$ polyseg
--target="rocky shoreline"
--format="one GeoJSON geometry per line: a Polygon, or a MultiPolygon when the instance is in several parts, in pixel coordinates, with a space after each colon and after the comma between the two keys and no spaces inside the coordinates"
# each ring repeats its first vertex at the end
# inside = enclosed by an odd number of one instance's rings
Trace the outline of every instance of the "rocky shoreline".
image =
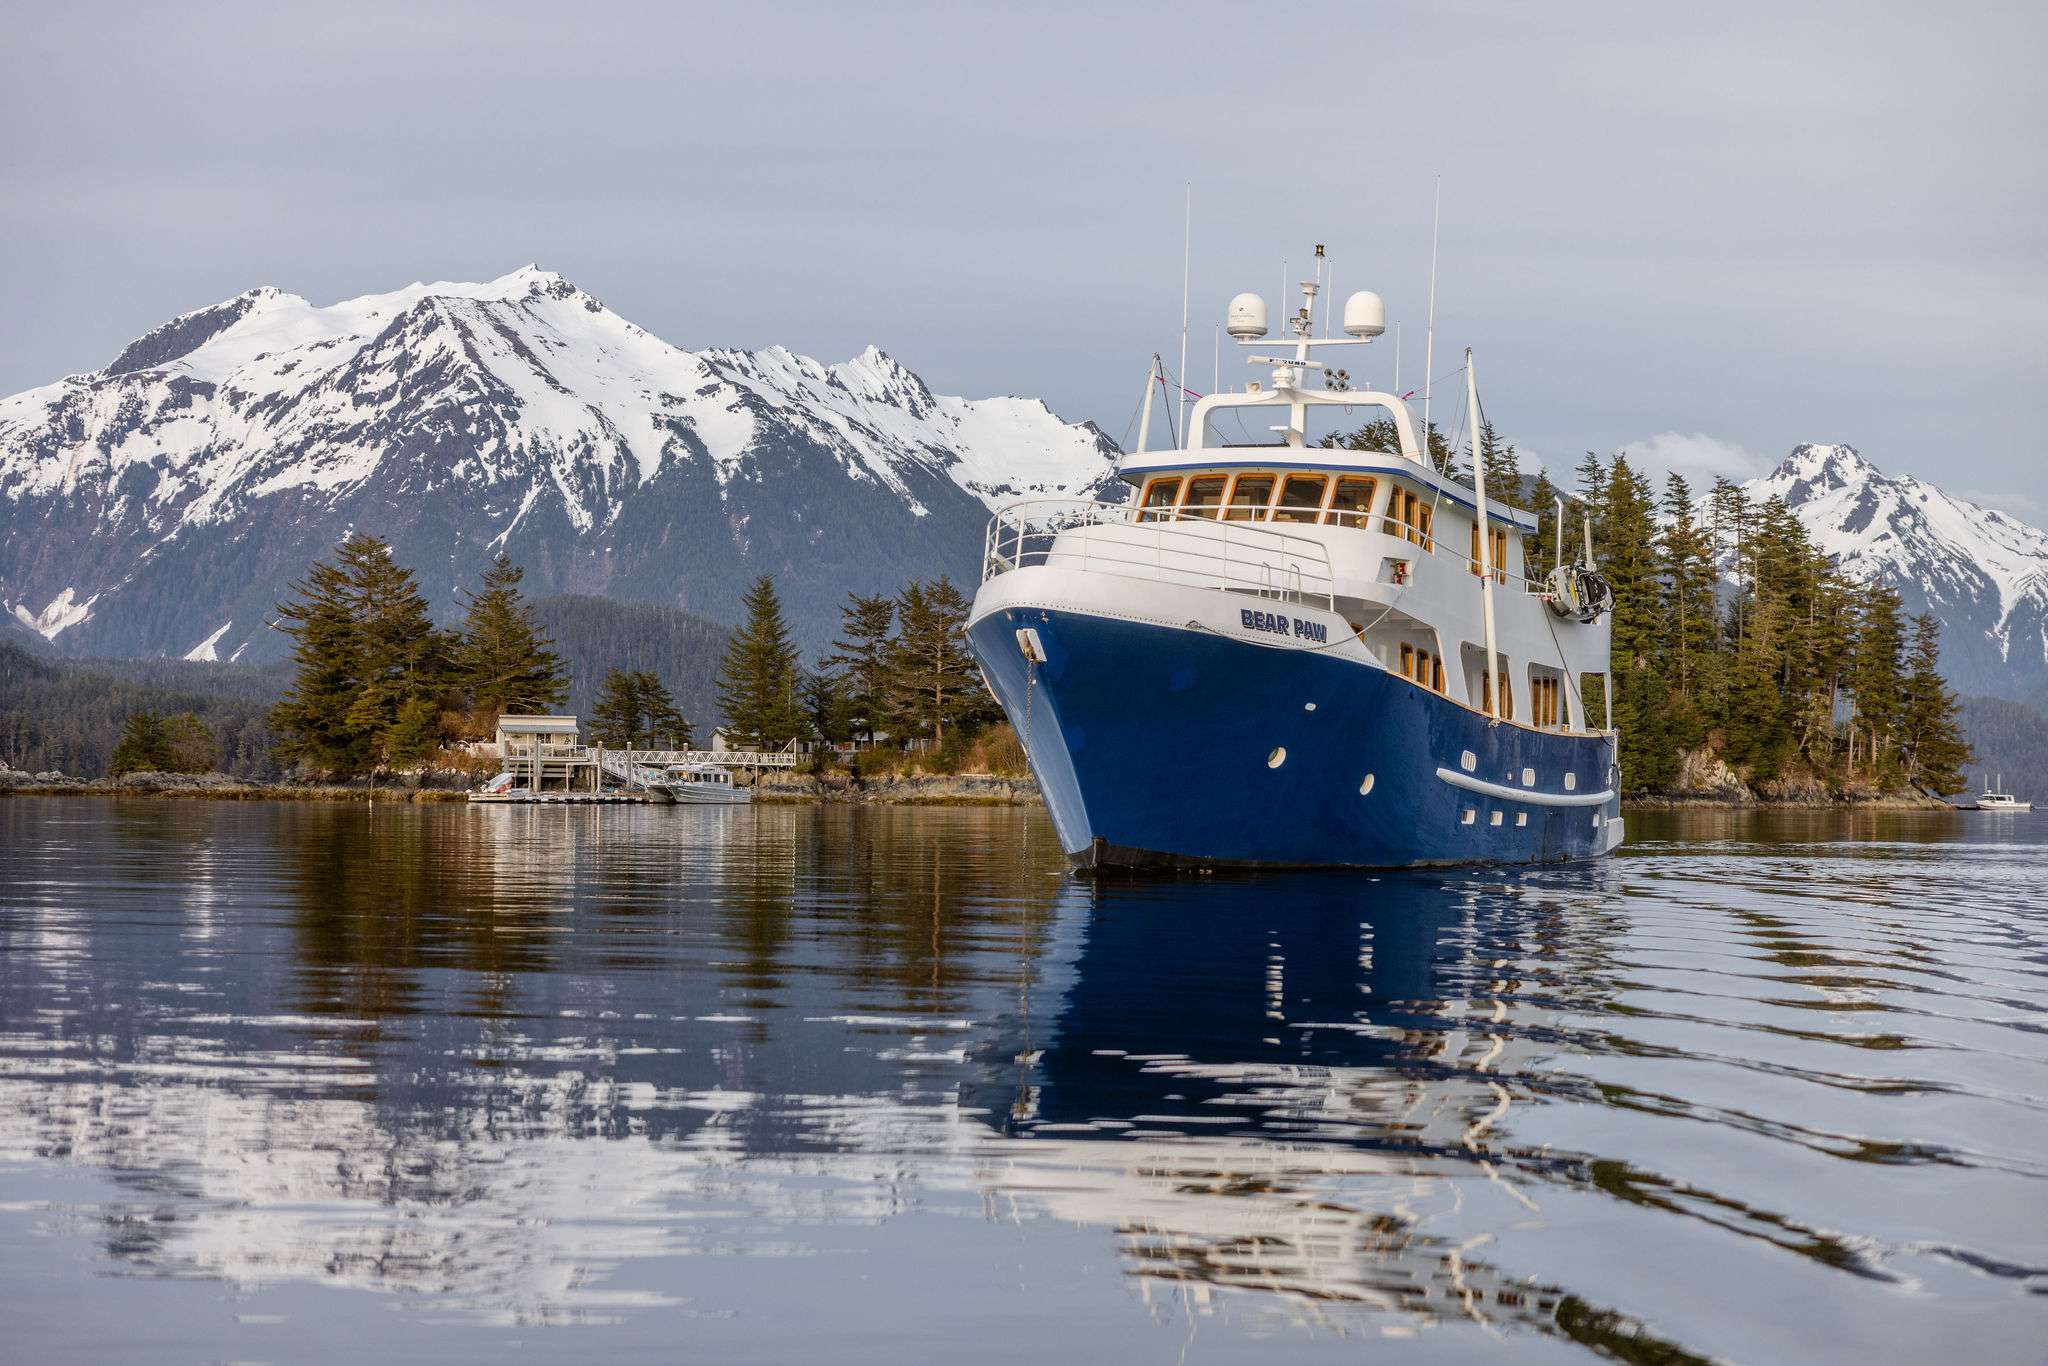
{"type": "Polygon", "coordinates": [[[823,774],[765,774],[754,788],[756,802],[785,804],[844,803],[965,806],[972,805],[1043,805],[1043,799],[1033,778],[983,774],[923,775],[863,780],[842,771],[823,774]]]}
{"type": "Polygon", "coordinates": [[[57,772],[34,773],[0,768],[0,795],[85,795],[227,800],[453,802],[467,799],[467,786],[261,782],[217,774],[132,773],[119,778],[84,779],[57,772]]]}

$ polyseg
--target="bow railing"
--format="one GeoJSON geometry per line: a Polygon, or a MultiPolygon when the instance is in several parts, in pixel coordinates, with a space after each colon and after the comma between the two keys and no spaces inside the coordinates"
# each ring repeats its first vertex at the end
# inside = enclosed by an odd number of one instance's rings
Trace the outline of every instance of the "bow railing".
{"type": "Polygon", "coordinates": [[[1327,550],[1320,540],[1257,523],[1192,517],[1167,521],[1135,520],[1129,505],[1068,499],[1037,499],[1007,505],[990,520],[985,539],[983,582],[1019,568],[1046,565],[1157,582],[1165,582],[1330,608],[1334,606],[1334,579],[1327,550]]]}

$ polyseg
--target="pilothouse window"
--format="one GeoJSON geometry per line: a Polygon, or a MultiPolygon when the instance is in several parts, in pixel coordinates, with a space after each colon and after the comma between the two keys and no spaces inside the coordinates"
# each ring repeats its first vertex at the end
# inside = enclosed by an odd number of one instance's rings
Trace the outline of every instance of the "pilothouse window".
{"type": "Polygon", "coordinates": [[[1215,518],[1222,503],[1226,477],[1222,475],[1193,477],[1188,483],[1186,496],[1181,505],[1183,515],[1215,518]]]}
{"type": "Polygon", "coordinates": [[[1181,479],[1176,477],[1154,479],[1146,486],[1142,499],[1140,520],[1167,520],[1180,490],[1181,479]]]}
{"type": "Polygon", "coordinates": [[[1263,520],[1276,480],[1273,474],[1241,474],[1236,477],[1224,515],[1227,520],[1263,520]]]}
{"type": "Polygon", "coordinates": [[[1370,511],[1376,487],[1376,481],[1370,478],[1351,476],[1338,477],[1328,520],[1333,524],[1360,527],[1366,526],[1365,518],[1370,511]]]}
{"type": "Polygon", "coordinates": [[[1318,520],[1328,482],[1323,474],[1295,474],[1287,475],[1272,517],[1273,522],[1313,523],[1318,520]]]}

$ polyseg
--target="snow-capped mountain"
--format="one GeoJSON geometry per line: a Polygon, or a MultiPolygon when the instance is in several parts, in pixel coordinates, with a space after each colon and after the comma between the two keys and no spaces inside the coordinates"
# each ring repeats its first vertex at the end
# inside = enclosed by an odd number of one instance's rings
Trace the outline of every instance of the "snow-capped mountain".
{"type": "Polygon", "coordinates": [[[681,350],[629,322],[557,275],[530,266],[484,284],[421,284],[323,307],[267,287],[174,319],[128,345],[108,367],[0,400],[0,602],[15,621],[72,652],[230,659],[274,657],[288,643],[266,626],[290,581],[352,528],[384,536],[444,609],[500,548],[527,568],[529,590],[589,592],[671,604],[729,621],[751,577],[773,572],[802,638],[827,640],[847,590],[873,592],[942,571],[972,580],[989,507],[1020,496],[1092,492],[1110,476],[1117,450],[1093,425],[1066,423],[1035,399],[941,397],[880,349],[833,366],[785,351],[681,350]]]}
{"type": "Polygon", "coordinates": [[[1888,477],[1848,445],[1799,445],[1774,471],[1741,486],[1753,501],[1781,496],[1822,550],[1836,557],[1841,569],[1861,581],[1884,581],[1899,590],[1909,612],[1930,611],[1943,622],[1943,667],[1953,686],[1965,693],[2020,699],[2039,688],[2048,674],[2048,533],[2000,512],[1957,499],[1914,476],[1888,477]]]}

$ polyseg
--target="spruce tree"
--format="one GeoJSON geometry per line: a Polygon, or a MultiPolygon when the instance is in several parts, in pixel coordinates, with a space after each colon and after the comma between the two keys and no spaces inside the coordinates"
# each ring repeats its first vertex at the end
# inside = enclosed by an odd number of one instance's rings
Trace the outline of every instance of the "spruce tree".
{"type": "Polygon", "coordinates": [[[383,737],[381,744],[385,764],[397,768],[410,768],[425,763],[438,750],[441,741],[440,708],[434,700],[424,695],[415,695],[401,703],[392,724],[383,737]]]}
{"type": "Polygon", "coordinates": [[[114,748],[108,767],[109,775],[117,778],[133,772],[170,772],[170,745],[163,716],[155,711],[144,710],[131,713],[126,720],[119,740],[114,748]]]}
{"type": "Polygon", "coordinates": [[[1484,466],[1489,497],[1511,506],[1522,507],[1527,505],[1517,447],[1499,436],[1490,420],[1481,424],[1479,447],[1484,466]]]}
{"type": "Polygon", "coordinates": [[[483,576],[483,591],[467,598],[467,611],[455,653],[457,675],[474,711],[490,718],[501,712],[544,713],[559,707],[568,695],[568,681],[560,659],[539,627],[519,588],[524,572],[501,553],[483,576]]]}
{"type": "Polygon", "coordinates": [[[771,575],[762,575],[744,597],[747,622],[732,636],[719,670],[717,684],[726,730],[740,748],[779,749],[808,732],[799,695],[799,653],[792,643],[771,575]]]}
{"type": "Polygon", "coordinates": [[[449,642],[433,627],[429,607],[410,570],[393,561],[388,543],[359,533],[343,543],[341,553],[355,609],[355,637],[358,666],[357,688],[347,711],[348,724],[367,738],[373,756],[384,764],[399,762],[392,749],[395,739],[416,744],[414,735],[395,735],[401,709],[419,700],[437,704],[449,676],[449,642]]]}
{"type": "MultiPolygon", "coordinates": [[[[268,718],[276,737],[275,753],[282,764],[345,777],[365,771],[373,759],[373,733],[350,718],[363,675],[362,649],[358,637],[358,593],[351,574],[352,560],[343,555],[335,563],[315,562],[304,579],[291,584],[295,599],[278,605],[279,628],[294,638],[295,677],[268,718]]],[[[371,538],[352,536],[342,550],[371,538]]]]}
{"type": "Polygon", "coordinates": [[[833,642],[833,652],[820,661],[820,672],[829,671],[841,680],[852,737],[870,743],[889,723],[890,675],[890,644],[896,609],[895,600],[885,595],[866,597],[851,592],[843,606],[841,636],[833,642]]]}
{"type": "Polygon", "coordinates": [[[641,691],[635,674],[614,668],[607,671],[601,686],[600,695],[588,720],[593,743],[610,748],[627,749],[636,747],[636,740],[642,731],[641,691]]]}
{"type": "Polygon", "coordinates": [[[1894,747],[1902,720],[1905,697],[1904,632],[1897,592],[1879,582],[1864,586],[1857,605],[1856,634],[1849,661],[1848,685],[1854,706],[1850,755],[1851,772],[1865,766],[1874,777],[1883,778],[1886,765],[1895,760],[1894,747]]]}
{"type": "Polygon", "coordinates": [[[672,695],[655,673],[636,670],[631,676],[631,693],[637,718],[638,748],[657,750],[683,750],[695,747],[693,728],[676,706],[672,695]]]}
{"type": "Polygon", "coordinates": [[[854,712],[848,675],[832,667],[828,657],[821,657],[813,667],[804,671],[801,686],[803,706],[812,731],[819,739],[832,744],[846,743],[854,737],[854,712]]]}
{"type": "Polygon", "coordinates": [[[970,605],[946,576],[931,582],[914,582],[906,586],[897,599],[898,634],[890,654],[892,710],[913,731],[943,741],[947,725],[967,719],[982,709],[976,706],[979,674],[964,641],[964,628],[970,605]]]}
{"type": "Polygon", "coordinates": [[[1529,566],[1528,577],[1532,580],[1542,580],[1557,563],[1559,546],[1568,542],[1561,540],[1557,508],[1560,491],[1550,479],[1546,469],[1539,465],[1533,480],[1530,500],[1539,519],[1537,530],[1525,537],[1525,563],[1529,566]]]}
{"type": "Polygon", "coordinates": [[[1970,746],[1962,740],[1957,699],[1939,672],[1939,621],[1930,613],[1923,613],[1913,620],[1908,670],[1903,693],[1901,719],[1902,754],[1907,778],[1944,797],[1960,791],[1966,786],[1962,770],[1973,758],[1970,746]]]}

